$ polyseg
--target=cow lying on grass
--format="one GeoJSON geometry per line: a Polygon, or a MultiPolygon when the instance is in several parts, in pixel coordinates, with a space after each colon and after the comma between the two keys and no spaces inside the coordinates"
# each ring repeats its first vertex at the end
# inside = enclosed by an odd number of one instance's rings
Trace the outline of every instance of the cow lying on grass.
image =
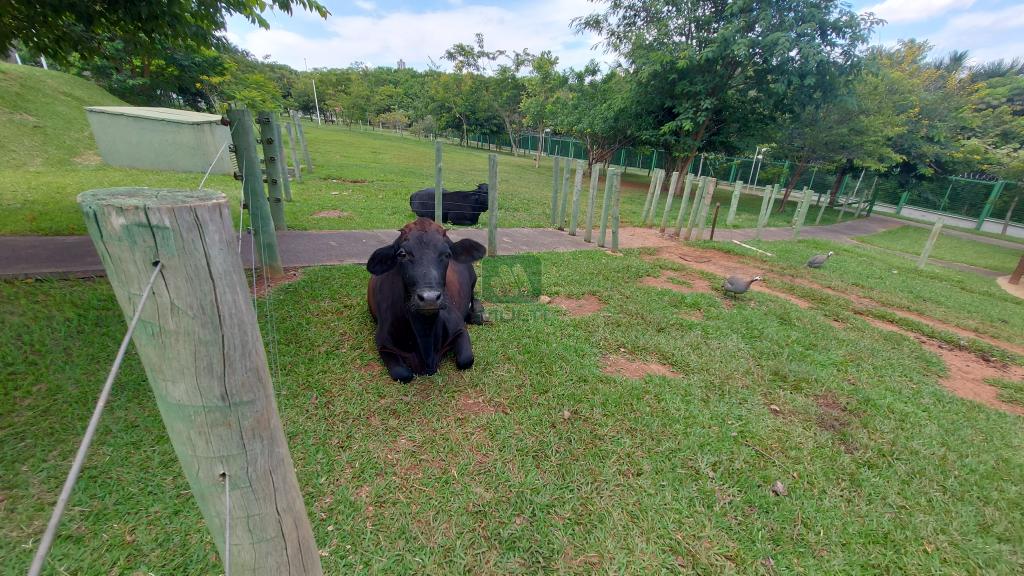
{"type": "MultiPolygon", "coordinates": [[[[443,190],[442,199],[442,222],[448,222],[457,225],[474,225],[478,223],[479,216],[488,209],[488,187],[487,183],[481,183],[473,191],[453,191],[443,190]]],[[[410,197],[410,207],[417,216],[427,218],[434,219],[435,199],[434,188],[426,188],[413,193],[410,197]]]]}
{"type": "Polygon", "coordinates": [[[467,238],[454,243],[447,237],[445,228],[426,218],[419,218],[400,229],[398,238],[391,244],[374,251],[367,263],[367,270],[372,274],[368,287],[368,303],[370,312],[376,323],[376,346],[391,378],[404,382],[410,382],[415,375],[429,375],[437,372],[441,359],[450,351],[454,352],[456,366],[460,369],[472,368],[474,358],[466,323],[483,323],[483,308],[473,296],[477,277],[472,263],[485,257],[486,249],[479,243],[467,238]]]}

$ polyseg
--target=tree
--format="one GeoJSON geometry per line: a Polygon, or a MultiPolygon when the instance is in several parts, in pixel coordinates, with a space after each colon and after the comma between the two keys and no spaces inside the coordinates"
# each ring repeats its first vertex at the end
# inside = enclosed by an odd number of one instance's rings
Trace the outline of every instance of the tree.
{"type": "MultiPolygon", "coordinates": [[[[194,0],[187,2],[155,2],[151,1],[127,2],[115,0],[6,0],[0,13],[0,47],[5,54],[16,38],[27,47],[61,63],[66,63],[77,54],[86,59],[102,55],[104,41],[138,39],[155,46],[170,47],[189,45],[208,49],[225,42],[217,33],[224,30],[228,16],[240,15],[250,22],[263,28],[270,28],[262,13],[268,6],[290,15],[296,6],[325,18],[330,13],[318,0],[194,0]]],[[[133,50],[132,55],[142,54],[133,50]]]]}
{"type": "Polygon", "coordinates": [[[721,133],[764,130],[782,115],[800,110],[831,89],[831,84],[859,61],[859,51],[869,40],[872,27],[879,22],[870,13],[860,17],[838,0],[602,0],[607,10],[573,20],[577,31],[591,31],[602,35],[607,48],[623,57],[629,70],[635,71],[643,103],[657,130],[650,143],[668,148],[680,163],[687,162],[705,144],[721,133]]]}
{"type": "Polygon", "coordinates": [[[550,114],[549,108],[556,93],[565,84],[565,77],[557,69],[558,59],[549,51],[544,51],[531,59],[530,66],[531,73],[525,80],[525,92],[521,106],[525,121],[535,126],[539,137],[535,160],[535,168],[539,166],[542,149],[546,123],[550,114]]]}

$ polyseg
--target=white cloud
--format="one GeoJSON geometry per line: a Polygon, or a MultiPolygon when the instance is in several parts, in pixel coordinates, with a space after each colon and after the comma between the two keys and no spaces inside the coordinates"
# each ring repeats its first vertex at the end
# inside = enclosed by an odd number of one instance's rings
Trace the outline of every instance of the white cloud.
{"type": "Polygon", "coordinates": [[[956,16],[950,19],[943,28],[928,38],[936,47],[935,54],[940,55],[955,49],[969,51],[971,58],[974,62],[982,62],[1002,58],[1011,58],[1024,55],[1024,43],[1019,40],[1024,34],[1024,8],[1019,6],[998,10],[973,12],[956,16]]]}
{"type": "Polygon", "coordinates": [[[550,50],[559,57],[561,66],[581,66],[593,58],[604,61],[611,60],[599,50],[590,50],[597,39],[590,35],[577,35],[570,29],[570,19],[593,12],[596,6],[586,0],[526,0],[507,7],[480,5],[460,5],[420,12],[400,11],[368,15],[333,15],[322,26],[327,30],[320,34],[299,34],[280,27],[269,30],[232,30],[242,47],[256,54],[271,54],[274,60],[302,69],[304,57],[311,67],[344,67],[357,60],[373,65],[395,66],[399,59],[405,60],[410,66],[421,69],[427,66],[431,57],[437,62],[445,50],[456,42],[472,43],[475,32],[483,33],[487,49],[521,50],[528,47],[531,51],[550,50]]]}
{"type": "Polygon", "coordinates": [[[365,11],[372,12],[376,10],[377,6],[374,2],[367,0],[356,0],[352,3],[359,8],[365,11]]]}
{"type": "Polygon", "coordinates": [[[974,4],[975,0],[885,0],[880,3],[866,8],[865,11],[869,11],[890,23],[913,22],[926,20],[946,13],[953,10],[961,10],[969,8],[974,4]]]}

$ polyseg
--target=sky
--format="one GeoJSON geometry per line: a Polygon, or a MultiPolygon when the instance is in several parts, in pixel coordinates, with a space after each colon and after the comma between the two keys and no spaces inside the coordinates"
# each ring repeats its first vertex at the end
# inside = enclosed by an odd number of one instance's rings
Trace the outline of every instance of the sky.
{"type": "MultiPolygon", "coordinates": [[[[449,66],[440,58],[445,49],[458,42],[472,43],[476,32],[484,33],[486,49],[553,51],[563,67],[580,67],[592,59],[607,62],[613,58],[595,46],[599,38],[572,32],[570,19],[590,13],[600,6],[586,0],[365,0],[343,1],[321,0],[332,13],[327,19],[298,10],[292,15],[269,12],[270,30],[263,30],[236,16],[228,21],[227,38],[261,58],[269,54],[270,59],[297,68],[344,67],[358,61],[373,66],[396,66],[399,58],[412,68],[424,70],[434,62],[445,70],[449,66]]],[[[935,46],[934,56],[943,55],[954,49],[969,51],[974,63],[1024,55],[1024,1],[1000,0],[854,0],[851,7],[858,12],[871,11],[889,22],[876,32],[873,42],[889,45],[906,38],[927,39],[935,46]]]]}

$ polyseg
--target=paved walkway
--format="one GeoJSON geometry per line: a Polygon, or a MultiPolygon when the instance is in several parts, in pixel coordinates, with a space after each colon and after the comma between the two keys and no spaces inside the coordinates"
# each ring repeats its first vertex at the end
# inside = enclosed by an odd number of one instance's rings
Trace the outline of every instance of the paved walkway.
{"type": "MultiPolygon", "coordinates": [[[[103,275],[103,267],[90,239],[86,236],[0,236],[0,279],[36,277],[82,277],[103,275]]],[[[278,234],[279,249],[285,267],[298,267],[319,265],[365,263],[374,250],[393,241],[396,236],[395,230],[367,230],[363,231],[286,231],[278,234]]],[[[583,242],[582,230],[576,238],[560,231],[542,228],[508,228],[499,230],[499,254],[596,249],[596,244],[583,242]]],[[[818,238],[841,242],[854,242],[852,238],[906,225],[907,221],[876,215],[826,226],[811,226],[803,228],[800,238],[818,238]]],[[[655,229],[625,228],[620,231],[620,246],[624,248],[666,245],[678,241],[662,237],[655,229]]],[[[757,232],[753,229],[721,229],[716,231],[715,240],[752,240],[757,232]]],[[[486,245],[486,229],[457,229],[450,232],[452,239],[472,238],[486,245]]],[[[792,230],[788,228],[765,228],[762,232],[762,240],[787,240],[792,238],[792,230]]],[[[246,235],[243,239],[241,259],[247,266],[251,266],[250,238],[246,235]]],[[[1005,241],[971,235],[972,240],[1000,245],[1005,241]]],[[[949,265],[956,268],[978,273],[992,273],[964,265],[949,265]]],[[[932,260],[937,264],[950,264],[932,260]]]]}

